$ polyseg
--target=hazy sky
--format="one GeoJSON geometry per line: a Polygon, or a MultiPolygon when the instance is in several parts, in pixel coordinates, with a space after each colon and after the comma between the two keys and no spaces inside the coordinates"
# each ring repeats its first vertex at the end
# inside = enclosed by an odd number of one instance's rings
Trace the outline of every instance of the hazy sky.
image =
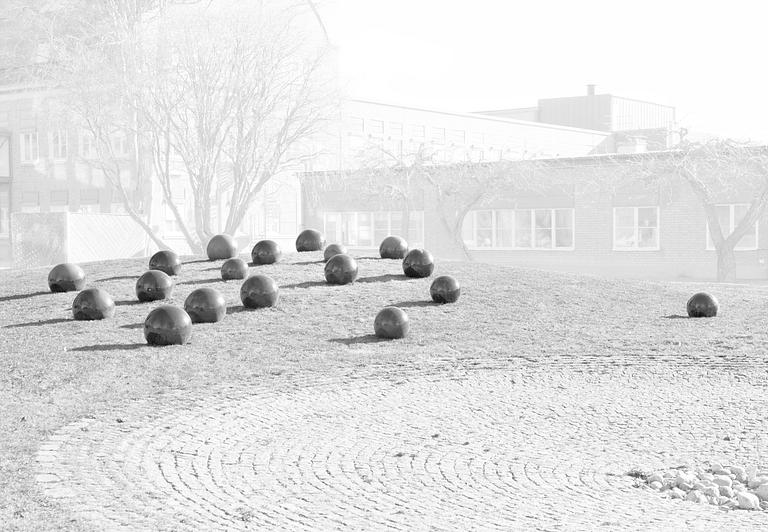
{"type": "Polygon", "coordinates": [[[451,111],[464,111],[534,106],[538,98],[585,94],[588,82],[598,85],[596,91],[676,106],[679,125],[720,135],[768,140],[768,1],[648,0],[638,1],[472,0],[325,0],[320,8],[332,43],[338,47],[340,69],[347,94],[351,97],[451,111]]]}

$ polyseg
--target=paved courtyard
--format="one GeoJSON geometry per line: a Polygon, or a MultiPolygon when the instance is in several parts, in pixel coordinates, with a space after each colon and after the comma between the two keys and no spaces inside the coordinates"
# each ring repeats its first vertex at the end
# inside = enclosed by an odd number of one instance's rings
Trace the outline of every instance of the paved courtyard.
{"type": "Polygon", "coordinates": [[[632,470],[662,468],[719,460],[725,463],[758,463],[768,425],[764,366],[751,373],[718,370],[718,366],[607,365],[574,353],[572,360],[558,359],[547,365],[482,359],[457,367],[364,366],[334,377],[308,371],[268,376],[248,386],[218,386],[199,392],[174,392],[142,400],[66,426],[40,447],[36,476],[46,492],[99,529],[218,530],[253,529],[535,530],[648,529],[756,530],[768,528],[768,512],[733,510],[663,498],[626,473],[632,470]]]}

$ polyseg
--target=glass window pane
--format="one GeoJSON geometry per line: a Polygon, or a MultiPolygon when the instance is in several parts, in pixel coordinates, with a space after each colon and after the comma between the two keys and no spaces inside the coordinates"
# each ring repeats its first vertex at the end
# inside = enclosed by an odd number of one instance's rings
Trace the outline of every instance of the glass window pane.
{"type": "Polygon", "coordinates": [[[532,242],[531,239],[531,210],[519,210],[515,212],[515,247],[527,248],[531,247],[532,242]]]}
{"type": "Polygon", "coordinates": [[[390,234],[394,235],[398,235],[407,240],[408,238],[408,232],[407,228],[403,227],[403,218],[402,211],[394,211],[389,213],[390,219],[390,234]]]}
{"type": "Polygon", "coordinates": [[[535,233],[536,240],[535,241],[535,248],[552,248],[552,236],[550,228],[543,229],[537,227],[535,233]]]}
{"type": "MultiPolygon", "coordinates": [[[[550,210],[543,210],[539,209],[535,211],[535,221],[537,230],[551,230],[552,224],[552,214],[550,210]]],[[[551,235],[550,238],[551,241],[551,235]]]]}
{"type": "Polygon", "coordinates": [[[410,213],[411,219],[411,228],[410,237],[413,241],[412,247],[424,247],[424,211],[414,211],[410,213]]]}
{"type": "Polygon", "coordinates": [[[500,210],[496,212],[496,245],[502,247],[514,247],[514,211],[508,210],[500,210]]]}
{"type": "Polygon", "coordinates": [[[572,228],[573,224],[573,209],[555,209],[555,225],[557,229],[572,228]]]}
{"type": "Polygon", "coordinates": [[[493,235],[492,224],[493,217],[492,216],[492,211],[476,211],[476,245],[480,247],[491,247],[493,244],[492,239],[493,235]]]}
{"type": "Polygon", "coordinates": [[[340,241],[340,221],[338,213],[325,213],[325,233],[326,237],[331,243],[340,241]]]}
{"type": "Polygon", "coordinates": [[[389,218],[388,213],[384,212],[377,212],[373,214],[374,232],[374,240],[377,245],[390,234],[389,229],[389,218]]]}
{"type": "Polygon", "coordinates": [[[8,236],[9,232],[9,191],[8,186],[0,186],[0,236],[8,236]]]}
{"type": "Polygon", "coordinates": [[[8,137],[0,137],[0,177],[10,177],[10,152],[9,147],[10,141],[8,137]]]}
{"type": "Polygon", "coordinates": [[[658,231],[656,228],[642,227],[638,229],[638,238],[639,240],[638,247],[643,248],[654,248],[658,247],[658,231]]]}
{"type": "Polygon", "coordinates": [[[558,227],[555,232],[555,239],[556,237],[555,247],[562,248],[568,248],[573,247],[573,229],[569,227],[561,228],[558,227]]]}
{"type": "Polygon", "coordinates": [[[630,248],[635,247],[635,235],[634,227],[618,227],[618,225],[615,229],[615,233],[614,246],[617,248],[630,248]]]}
{"type": "Polygon", "coordinates": [[[655,207],[651,207],[649,208],[638,208],[638,227],[656,227],[658,220],[658,209],[655,207]]]}
{"type": "Polygon", "coordinates": [[[341,243],[352,246],[357,245],[357,228],[355,222],[355,212],[346,212],[342,214],[342,225],[341,223],[342,234],[341,243]]]}
{"type": "Polygon", "coordinates": [[[625,228],[630,227],[634,227],[635,222],[634,213],[634,208],[630,207],[622,207],[620,208],[616,208],[614,212],[614,223],[617,228],[621,227],[625,228]]]}
{"type": "Polygon", "coordinates": [[[358,244],[362,246],[367,246],[369,247],[373,245],[372,217],[370,213],[364,212],[366,213],[360,212],[357,217],[358,223],[358,244]]]}

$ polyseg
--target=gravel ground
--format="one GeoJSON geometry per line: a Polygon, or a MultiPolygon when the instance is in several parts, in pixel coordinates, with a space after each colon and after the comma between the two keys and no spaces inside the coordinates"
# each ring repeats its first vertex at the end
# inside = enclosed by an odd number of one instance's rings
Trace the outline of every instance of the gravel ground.
{"type": "Polygon", "coordinates": [[[145,345],[140,324],[156,303],[136,304],[133,287],[147,260],[84,265],[90,285],[106,289],[118,303],[116,318],[100,322],[73,322],[70,307],[75,295],[46,293],[46,270],[0,271],[0,362],[6,369],[0,377],[0,521],[12,529],[139,529],[262,528],[449,529],[453,528],[606,529],[724,528],[748,530],[768,526],[768,514],[668,499],[628,472],[669,470],[682,464],[765,464],[766,398],[766,287],[632,282],[465,263],[439,263],[433,275],[453,274],[462,284],[462,298],[454,305],[433,305],[429,299],[429,279],[406,279],[398,262],[359,257],[360,277],[352,286],[326,286],[319,253],[291,254],[280,264],[249,268],[273,277],[281,287],[281,303],[274,309],[247,311],[239,304],[239,281],[221,282],[217,263],[188,259],[177,282],[172,301],[179,305],[195,287],[219,288],[230,309],[222,323],[195,325],[190,344],[156,349],[145,345]],[[411,334],[402,341],[379,341],[371,335],[376,311],[394,303],[410,314],[411,334]],[[715,293],[722,307],[716,319],[685,319],[686,298],[701,289],[715,293]]]}

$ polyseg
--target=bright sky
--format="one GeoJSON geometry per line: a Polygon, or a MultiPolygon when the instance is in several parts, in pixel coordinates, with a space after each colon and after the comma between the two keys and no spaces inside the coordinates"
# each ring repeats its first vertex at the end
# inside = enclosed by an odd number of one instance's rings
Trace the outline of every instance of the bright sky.
{"type": "Polygon", "coordinates": [[[339,65],[346,92],[350,97],[450,111],[466,111],[534,106],[538,98],[585,95],[587,83],[595,83],[599,92],[676,106],[679,124],[690,129],[726,136],[768,140],[768,3],[764,0],[695,1],[689,0],[527,0],[320,0],[321,12],[332,43],[338,47],[339,65]]]}

